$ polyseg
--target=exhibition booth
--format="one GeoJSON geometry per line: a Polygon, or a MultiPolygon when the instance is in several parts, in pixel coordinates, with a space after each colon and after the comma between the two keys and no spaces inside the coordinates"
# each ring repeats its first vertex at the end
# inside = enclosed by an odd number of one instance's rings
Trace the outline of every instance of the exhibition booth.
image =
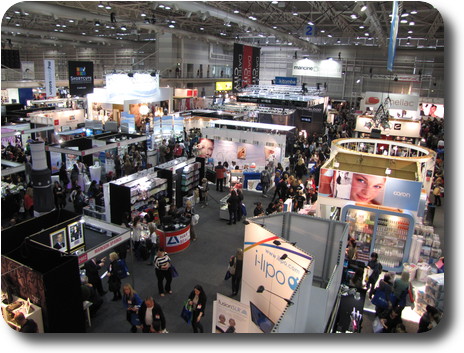
{"type": "Polygon", "coordinates": [[[350,227],[350,236],[356,240],[358,245],[357,258],[367,263],[371,252],[376,251],[379,255],[379,260],[387,271],[399,272],[403,271],[403,264],[408,262],[415,225],[423,219],[430,191],[436,154],[429,149],[414,145],[385,140],[371,139],[339,139],[332,142],[331,156],[321,168],[318,189],[318,198],[316,215],[328,219],[336,219],[348,223],[350,227]],[[371,145],[368,150],[377,151],[379,144],[385,145],[386,155],[359,151],[367,144],[371,145]],[[397,148],[404,148],[408,150],[408,157],[391,156],[391,152],[397,148]]]}
{"type": "Polygon", "coordinates": [[[239,301],[227,297],[218,293],[213,309],[213,323],[212,332],[220,333],[225,331],[221,319],[222,315],[235,321],[235,333],[317,333],[332,332],[334,319],[337,313],[340,286],[343,268],[343,254],[346,243],[348,227],[345,223],[287,212],[260,217],[248,218],[245,229],[243,271],[239,301]]]}
{"type": "Polygon", "coordinates": [[[86,332],[84,304],[81,295],[80,265],[101,253],[119,244],[130,236],[130,230],[88,217],[84,217],[65,210],[60,210],[47,213],[2,230],[1,244],[2,258],[2,313],[7,323],[13,328],[18,328],[12,317],[15,312],[20,311],[37,322],[40,332],[51,333],[86,332]],[[89,227],[105,229],[105,235],[96,236],[89,227]],[[66,314],[73,318],[72,320],[63,320],[63,310],[65,306],[66,314]]]}

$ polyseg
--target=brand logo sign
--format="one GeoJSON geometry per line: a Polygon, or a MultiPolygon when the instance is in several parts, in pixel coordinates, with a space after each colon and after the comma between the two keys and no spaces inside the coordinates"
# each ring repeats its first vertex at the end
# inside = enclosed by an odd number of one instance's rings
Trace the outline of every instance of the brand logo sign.
{"type": "Polygon", "coordinates": [[[297,84],[297,78],[293,77],[275,77],[274,84],[279,85],[289,85],[296,86],[297,84]]]}
{"type": "Polygon", "coordinates": [[[338,61],[329,59],[327,60],[317,60],[303,59],[297,61],[293,63],[292,69],[292,75],[297,76],[315,76],[323,78],[326,77],[337,78],[341,78],[342,74],[342,70],[341,65],[338,61]]]}
{"type": "Polygon", "coordinates": [[[422,186],[421,182],[403,180],[392,178],[388,178],[385,189],[384,200],[383,205],[391,207],[399,208],[413,211],[417,211],[418,209],[422,186]]]}
{"type": "Polygon", "coordinates": [[[93,93],[94,84],[93,73],[93,62],[69,61],[68,64],[69,81],[70,93],[72,95],[83,96],[89,93],[93,93]]]}
{"type": "Polygon", "coordinates": [[[365,106],[369,106],[374,108],[374,110],[377,109],[380,104],[384,104],[386,99],[390,97],[390,101],[388,109],[414,110],[414,111],[418,110],[419,106],[419,96],[412,95],[392,94],[385,93],[379,92],[366,92],[364,102],[365,106]]]}
{"type": "Polygon", "coordinates": [[[48,97],[52,97],[56,96],[56,91],[55,70],[55,61],[46,59],[45,61],[44,59],[44,66],[45,82],[46,96],[48,97]]]}

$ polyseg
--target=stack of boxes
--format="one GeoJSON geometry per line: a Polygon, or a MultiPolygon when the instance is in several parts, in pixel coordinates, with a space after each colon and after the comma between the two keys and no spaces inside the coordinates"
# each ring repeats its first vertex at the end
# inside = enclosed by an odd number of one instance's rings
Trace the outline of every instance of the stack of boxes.
{"type": "Polygon", "coordinates": [[[415,306],[414,309],[417,314],[421,315],[425,313],[427,304],[434,307],[443,312],[444,310],[444,298],[445,294],[444,289],[444,273],[440,273],[438,274],[432,274],[427,276],[426,284],[425,289],[421,289],[416,292],[415,306]]]}

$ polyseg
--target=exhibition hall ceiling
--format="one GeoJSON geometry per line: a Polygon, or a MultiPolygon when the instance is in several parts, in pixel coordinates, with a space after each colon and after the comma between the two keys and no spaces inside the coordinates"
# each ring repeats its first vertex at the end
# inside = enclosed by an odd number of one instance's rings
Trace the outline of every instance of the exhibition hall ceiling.
{"type": "MultiPolygon", "coordinates": [[[[5,11],[2,21],[2,46],[8,45],[17,48],[51,44],[63,46],[101,45],[106,46],[136,44],[155,41],[160,33],[172,33],[187,39],[202,39],[209,42],[231,45],[235,42],[261,46],[288,46],[298,48],[310,54],[319,52],[321,48],[328,45],[386,47],[389,39],[393,1],[181,1],[33,1],[17,2],[5,11]]],[[[398,46],[409,49],[432,48],[444,49],[444,23],[439,11],[426,2],[399,1],[400,23],[398,33],[398,46]]]]}

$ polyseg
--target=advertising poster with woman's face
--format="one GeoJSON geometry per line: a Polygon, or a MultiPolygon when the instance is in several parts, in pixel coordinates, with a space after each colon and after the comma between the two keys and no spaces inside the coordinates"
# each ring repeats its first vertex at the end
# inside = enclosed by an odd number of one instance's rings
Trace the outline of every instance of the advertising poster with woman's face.
{"type": "Polygon", "coordinates": [[[351,172],[329,169],[321,169],[319,185],[319,195],[323,196],[355,201],[357,203],[363,204],[380,205],[417,211],[422,187],[421,182],[379,176],[368,174],[351,172]]]}
{"type": "Polygon", "coordinates": [[[440,104],[436,104],[423,102],[419,104],[420,111],[420,115],[423,116],[429,116],[433,118],[443,118],[444,116],[444,105],[440,104]]]}
{"type": "Polygon", "coordinates": [[[201,157],[206,158],[204,159],[212,158],[214,149],[214,140],[205,138],[201,138],[198,144],[198,156],[201,157]]]}

